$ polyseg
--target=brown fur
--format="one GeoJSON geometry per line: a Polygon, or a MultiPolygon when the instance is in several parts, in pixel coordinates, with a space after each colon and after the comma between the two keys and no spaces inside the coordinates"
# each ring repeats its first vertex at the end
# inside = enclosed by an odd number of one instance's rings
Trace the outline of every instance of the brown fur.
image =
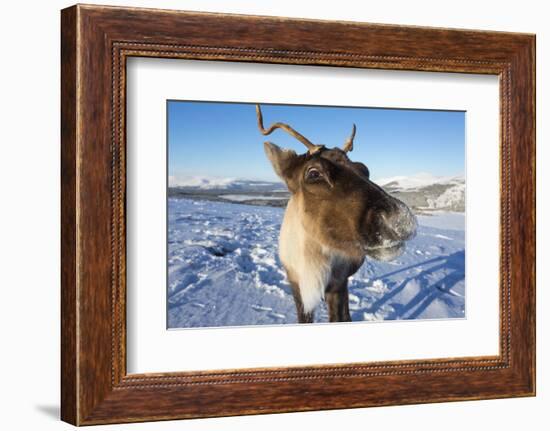
{"type": "MultiPolygon", "coordinates": [[[[403,250],[404,242],[414,236],[416,229],[416,220],[405,204],[391,196],[370,180],[369,170],[364,164],[351,161],[344,150],[337,148],[330,149],[313,144],[289,126],[280,127],[277,123],[267,130],[263,129],[263,120],[258,106],[260,130],[267,135],[278,127],[298,137],[310,150],[305,154],[299,155],[291,150],[284,150],[269,142],[264,143],[266,153],[276,172],[286,183],[291,193],[281,229],[279,254],[293,289],[299,322],[307,323],[313,321],[313,311],[319,300],[324,299],[328,305],[330,321],[350,321],[348,298],[348,277],[359,269],[366,256],[385,260],[393,258],[403,250]]],[[[355,127],[344,147],[347,151],[352,151],[355,127]]]]}

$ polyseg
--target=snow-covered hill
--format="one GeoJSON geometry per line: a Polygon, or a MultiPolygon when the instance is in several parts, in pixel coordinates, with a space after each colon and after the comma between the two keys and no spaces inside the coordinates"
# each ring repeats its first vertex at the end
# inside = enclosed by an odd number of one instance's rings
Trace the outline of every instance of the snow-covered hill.
{"type": "Polygon", "coordinates": [[[417,212],[426,212],[437,210],[457,211],[464,212],[465,208],[465,179],[463,175],[446,177],[439,177],[426,173],[421,173],[411,176],[400,176],[389,178],[375,180],[375,182],[381,186],[387,191],[401,199],[417,212]]]}
{"type": "MultiPolygon", "coordinates": [[[[189,199],[171,198],[169,202],[168,259],[168,328],[179,328],[296,323],[295,307],[285,273],[277,256],[279,231],[283,213],[281,208],[189,199]]],[[[352,319],[358,321],[409,319],[459,318],[465,317],[464,244],[464,215],[460,213],[440,213],[432,216],[419,216],[419,229],[416,238],[409,242],[403,255],[391,262],[380,262],[368,259],[350,281],[350,304],[352,319]]],[[[326,308],[323,303],[315,312],[316,322],[327,322],[326,308]]]]}
{"type": "Polygon", "coordinates": [[[286,188],[282,182],[276,182],[253,180],[232,178],[197,176],[183,176],[183,177],[169,176],[169,187],[193,190],[213,190],[240,191],[261,190],[268,191],[285,190],[286,188]]]}
{"type": "Polygon", "coordinates": [[[436,184],[464,184],[464,175],[450,176],[436,176],[429,173],[420,173],[410,176],[399,176],[374,180],[376,183],[382,186],[395,189],[405,190],[418,189],[436,184]]]}

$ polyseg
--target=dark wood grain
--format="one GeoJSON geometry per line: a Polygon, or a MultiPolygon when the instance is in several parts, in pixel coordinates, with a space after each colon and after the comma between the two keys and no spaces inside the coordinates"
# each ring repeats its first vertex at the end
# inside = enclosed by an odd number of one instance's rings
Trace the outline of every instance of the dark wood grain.
{"type": "Polygon", "coordinates": [[[61,312],[62,316],[61,335],[61,416],[63,420],[72,423],[78,422],[77,407],[78,403],[77,398],[77,337],[76,256],[76,215],[77,211],[76,196],[76,107],[77,103],[76,94],[76,64],[77,60],[76,43],[76,8],[67,9],[62,15],[61,26],[61,254],[62,258],[61,275],[61,312]]]}
{"type": "Polygon", "coordinates": [[[92,6],[75,6],[62,12],[62,419],[77,425],[166,419],[356,407],[533,395],[535,390],[535,211],[534,73],[535,41],[534,35],[321,21],[92,6]],[[125,135],[126,59],[130,56],[140,56],[210,60],[494,74],[500,76],[501,134],[501,208],[500,355],[493,357],[444,358],[431,360],[257,369],[127,375],[125,340],[126,273],[125,268],[125,165],[126,143],[125,135]]]}

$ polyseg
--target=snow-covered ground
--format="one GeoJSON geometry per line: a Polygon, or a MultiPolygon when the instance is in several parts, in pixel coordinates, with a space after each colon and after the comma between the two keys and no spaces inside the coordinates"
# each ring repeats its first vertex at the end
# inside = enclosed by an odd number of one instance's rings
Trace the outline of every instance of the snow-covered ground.
{"type": "MultiPolygon", "coordinates": [[[[177,328],[296,323],[295,307],[286,277],[277,256],[278,235],[284,209],[279,208],[197,200],[170,198],[168,205],[168,328],[177,328]]],[[[417,237],[408,243],[405,253],[392,262],[379,262],[368,258],[358,272],[350,278],[350,308],[353,321],[408,319],[464,318],[465,294],[465,258],[464,213],[441,213],[420,217],[417,237]]],[[[315,312],[315,321],[327,322],[326,306],[322,304],[315,312]]]]}

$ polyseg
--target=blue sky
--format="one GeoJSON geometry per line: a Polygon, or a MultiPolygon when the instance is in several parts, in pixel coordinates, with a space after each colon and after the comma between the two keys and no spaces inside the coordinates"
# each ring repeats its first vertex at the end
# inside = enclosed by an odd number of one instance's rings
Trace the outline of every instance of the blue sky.
{"type": "MultiPolygon", "coordinates": [[[[420,173],[430,173],[437,176],[464,174],[465,146],[465,113],[457,111],[404,110],[396,109],[356,108],[261,104],[265,127],[276,121],[286,122],[314,143],[330,147],[341,146],[350,134],[353,122],[358,126],[353,149],[349,155],[351,159],[365,163],[369,168],[373,179],[420,173]]],[[[192,176],[225,177],[265,180],[278,180],[264,152],[262,143],[266,140],[301,153],[305,152],[305,146],[280,129],[265,137],[257,130],[255,104],[206,102],[168,101],[168,161],[169,175],[177,177],[192,176]]]]}

